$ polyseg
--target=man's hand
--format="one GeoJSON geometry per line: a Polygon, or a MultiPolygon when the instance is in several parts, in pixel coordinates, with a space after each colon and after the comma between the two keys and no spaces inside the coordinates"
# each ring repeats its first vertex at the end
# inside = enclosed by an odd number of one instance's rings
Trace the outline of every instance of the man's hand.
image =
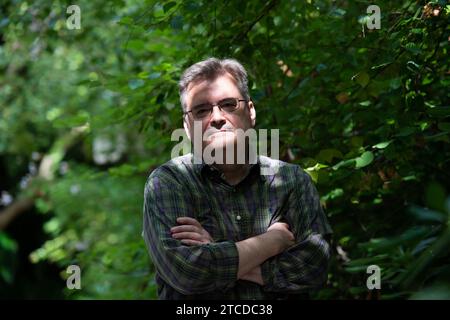
{"type": "Polygon", "coordinates": [[[253,282],[258,284],[262,286],[264,285],[264,282],[262,277],[261,266],[257,266],[249,271],[249,272],[240,277],[240,280],[245,280],[253,282]]]}
{"type": "Polygon", "coordinates": [[[276,232],[279,234],[281,243],[285,246],[285,250],[286,249],[291,246],[294,245],[295,238],[293,234],[289,229],[289,225],[287,223],[281,222],[276,222],[270,226],[267,230],[267,232],[276,232]]]}
{"type": "Polygon", "coordinates": [[[239,255],[238,279],[243,279],[252,281],[255,279],[257,280],[253,282],[259,283],[263,280],[252,276],[256,275],[253,269],[261,265],[265,260],[281,253],[291,246],[295,244],[295,238],[293,234],[289,229],[289,225],[281,222],[276,222],[268,228],[266,232],[256,236],[237,242],[236,243],[239,255]]]}
{"type": "MultiPolygon", "coordinates": [[[[278,245],[279,249],[278,253],[280,253],[294,244],[295,238],[293,234],[289,229],[289,224],[281,222],[276,222],[267,229],[266,233],[270,234],[272,240],[270,241],[275,241],[278,245]]],[[[258,265],[244,274],[239,277],[239,279],[254,282],[260,285],[264,285],[261,270],[261,265],[258,265]]]]}
{"type": "Polygon", "coordinates": [[[172,237],[179,240],[184,244],[191,245],[199,245],[208,243],[213,242],[213,240],[209,233],[206,231],[196,219],[188,217],[181,217],[176,219],[180,225],[171,228],[172,237]]]}

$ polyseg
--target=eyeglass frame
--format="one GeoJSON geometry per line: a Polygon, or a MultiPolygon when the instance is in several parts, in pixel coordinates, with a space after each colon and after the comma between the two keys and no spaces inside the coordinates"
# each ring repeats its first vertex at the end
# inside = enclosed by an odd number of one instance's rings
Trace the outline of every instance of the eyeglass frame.
{"type": "MultiPolygon", "coordinates": [[[[243,101],[247,102],[247,103],[251,101],[251,99],[240,99],[232,97],[228,97],[230,98],[225,98],[219,101],[219,103],[211,104],[211,110],[209,116],[210,117],[215,106],[216,106],[220,109],[219,110],[227,114],[231,114],[230,113],[223,110],[222,109],[219,104],[220,102],[225,100],[228,99],[236,99],[238,103],[237,106],[237,108],[231,112],[231,113],[234,112],[239,109],[239,103],[243,101]]],[[[186,114],[191,113],[193,117],[192,110],[193,112],[192,108],[191,110],[184,112],[183,111],[183,115],[188,115],[186,114]]],[[[202,120],[208,118],[208,115],[207,117],[199,119],[196,120],[202,120]]],[[[194,108],[198,106],[197,104],[194,108]]],[[[201,105],[200,103],[199,105],[201,105]]]]}

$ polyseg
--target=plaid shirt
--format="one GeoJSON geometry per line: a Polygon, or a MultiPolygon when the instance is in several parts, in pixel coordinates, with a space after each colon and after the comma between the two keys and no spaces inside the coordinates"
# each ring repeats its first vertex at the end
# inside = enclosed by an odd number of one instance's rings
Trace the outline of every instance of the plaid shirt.
{"type": "Polygon", "coordinates": [[[229,185],[218,170],[205,164],[194,164],[193,155],[189,154],[174,159],[159,167],[150,174],[145,187],[144,202],[143,236],[156,269],[156,279],[159,299],[274,299],[285,298],[289,295],[308,292],[323,285],[327,278],[327,266],[330,255],[330,248],[324,236],[332,232],[320,204],[318,193],[309,176],[297,165],[287,163],[262,156],[258,156],[257,164],[253,165],[245,179],[235,186],[229,185]],[[261,266],[264,287],[246,280],[237,280],[239,257],[236,242],[264,233],[271,224],[280,220],[288,223],[296,239],[296,244],[280,254],[265,261],[261,266]],[[203,228],[209,232],[214,242],[202,245],[189,246],[181,244],[180,240],[172,238],[170,228],[177,225],[176,219],[183,216],[192,217],[199,221],[203,228]],[[278,166],[278,172],[271,175],[262,175],[261,168],[278,166]]]}

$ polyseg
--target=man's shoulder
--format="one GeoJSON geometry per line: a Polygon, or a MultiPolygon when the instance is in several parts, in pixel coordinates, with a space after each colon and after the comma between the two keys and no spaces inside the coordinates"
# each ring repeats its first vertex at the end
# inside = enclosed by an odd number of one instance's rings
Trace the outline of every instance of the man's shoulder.
{"type": "Polygon", "coordinates": [[[260,154],[259,159],[259,161],[262,169],[263,168],[269,168],[273,169],[276,168],[276,174],[288,175],[300,173],[303,173],[304,171],[300,165],[283,161],[278,159],[271,158],[266,156],[261,156],[260,154]]]}
{"type": "Polygon", "coordinates": [[[293,166],[293,164],[277,159],[276,159],[261,155],[259,155],[259,161],[261,166],[264,167],[279,167],[279,168],[287,166],[293,166]]]}
{"type": "Polygon", "coordinates": [[[190,173],[188,172],[194,170],[194,163],[192,154],[187,154],[185,155],[176,157],[159,166],[152,171],[149,176],[149,180],[151,178],[158,177],[162,178],[172,176],[177,176],[190,173]]]}
{"type": "Polygon", "coordinates": [[[296,185],[303,184],[306,180],[310,179],[308,173],[298,164],[291,163],[276,159],[271,158],[266,156],[259,156],[260,165],[262,170],[262,174],[268,177],[270,181],[279,180],[283,181],[283,183],[296,185]]]}
{"type": "Polygon", "coordinates": [[[194,156],[190,153],[185,155],[176,157],[168,161],[159,167],[168,168],[173,168],[177,169],[186,168],[192,169],[194,164],[193,157],[194,156]]]}

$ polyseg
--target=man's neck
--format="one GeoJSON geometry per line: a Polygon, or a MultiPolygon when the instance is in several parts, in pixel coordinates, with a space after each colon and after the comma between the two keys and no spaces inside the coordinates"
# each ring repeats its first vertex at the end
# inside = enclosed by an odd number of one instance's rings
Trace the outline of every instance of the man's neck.
{"type": "Polygon", "coordinates": [[[225,180],[231,185],[236,185],[242,181],[248,174],[250,170],[250,165],[248,164],[214,164],[214,167],[218,169],[219,171],[223,173],[224,177],[225,180]]]}

